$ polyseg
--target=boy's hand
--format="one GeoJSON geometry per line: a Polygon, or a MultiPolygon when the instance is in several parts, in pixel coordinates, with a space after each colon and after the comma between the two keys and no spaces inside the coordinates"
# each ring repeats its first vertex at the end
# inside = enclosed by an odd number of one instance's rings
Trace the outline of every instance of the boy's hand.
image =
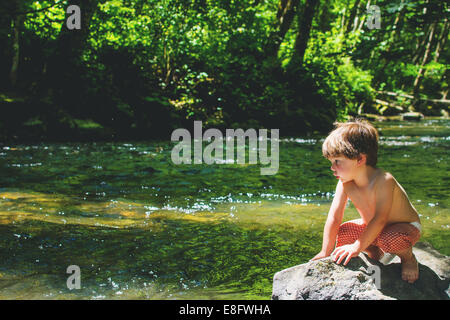
{"type": "Polygon", "coordinates": [[[320,252],[315,256],[311,259],[310,260],[310,261],[317,260],[330,256],[326,254],[326,253],[322,251],[320,252]]]}
{"type": "Polygon", "coordinates": [[[338,264],[340,264],[345,257],[347,259],[344,261],[344,265],[347,265],[351,258],[355,257],[359,255],[360,251],[357,249],[355,244],[352,244],[348,245],[344,245],[339,247],[335,249],[331,255],[334,261],[338,264]]]}

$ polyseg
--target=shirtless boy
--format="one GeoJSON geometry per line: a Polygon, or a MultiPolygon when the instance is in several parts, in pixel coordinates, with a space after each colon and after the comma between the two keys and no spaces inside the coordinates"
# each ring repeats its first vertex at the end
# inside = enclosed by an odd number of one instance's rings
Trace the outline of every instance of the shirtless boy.
{"type": "Polygon", "coordinates": [[[332,162],[331,169],[338,181],[334,198],[332,202],[324,228],[322,250],[311,260],[315,260],[330,256],[339,264],[344,260],[345,266],[351,258],[358,256],[361,251],[367,253],[370,258],[379,260],[387,253],[394,254],[400,257],[402,266],[402,279],[411,283],[417,280],[419,275],[417,261],[412,251],[412,246],[420,239],[421,228],[420,221],[417,211],[410,202],[405,191],[390,173],[376,167],[378,147],[378,131],[369,123],[362,120],[356,120],[351,122],[337,123],[335,128],[325,140],[322,147],[323,155],[332,162]],[[352,220],[341,224],[348,199],[352,201],[362,219],[352,220]]]}

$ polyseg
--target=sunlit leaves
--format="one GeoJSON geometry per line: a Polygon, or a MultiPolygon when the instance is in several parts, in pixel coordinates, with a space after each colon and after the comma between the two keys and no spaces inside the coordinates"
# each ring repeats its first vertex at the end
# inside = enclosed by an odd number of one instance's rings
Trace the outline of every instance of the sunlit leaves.
{"type": "Polygon", "coordinates": [[[45,38],[56,39],[61,29],[61,25],[64,20],[65,16],[65,9],[62,5],[51,7],[51,5],[55,2],[49,1],[34,1],[28,6],[24,5],[22,9],[23,12],[30,12],[39,10],[47,7],[50,7],[48,10],[42,11],[36,14],[28,15],[24,22],[24,27],[32,32],[41,38],[45,38]]]}

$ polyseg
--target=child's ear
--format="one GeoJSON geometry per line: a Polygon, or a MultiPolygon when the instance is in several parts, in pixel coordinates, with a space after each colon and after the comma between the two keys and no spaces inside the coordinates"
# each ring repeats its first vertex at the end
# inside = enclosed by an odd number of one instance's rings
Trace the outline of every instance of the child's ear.
{"type": "Polygon", "coordinates": [[[366,164],[367,158],[368,157],[364,154],[360,154],[357,161],[358,165],[361,165],[366,164]]]}

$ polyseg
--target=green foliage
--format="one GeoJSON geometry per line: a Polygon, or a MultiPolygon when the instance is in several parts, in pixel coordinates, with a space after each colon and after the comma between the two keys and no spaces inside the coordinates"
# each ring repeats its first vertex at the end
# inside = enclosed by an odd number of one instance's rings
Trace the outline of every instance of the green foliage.
{"type": "Polygon", "coordinates": [[[334,27],[332,30],[324,33],[319,32],[311,39],[310,44],[306,53],[306,62],[317,82],[320,83],[320,93],[335,103],[337,111],[337,120],[344,120],[349,113],[357,113],[359,104],[373,100],[373,89],[371,85],[372,78],[371,73],[355,66],[351,59],[343,53],[346,48],[356,44],[358,40],[357,36],[353,35],[348,37],[334,27]]]}
{"type": "MultiPolygon", "coordinates": [[[[31,31],[33,35],[39,38],[44,38],[54,40],[56,40],[61,29],[61,22],[63,22],[65,16],[63,8],[58,6],[56,7],[52,7],[50,8],[42,14],[36,14],[30,19],[25,19],[24,24],[24,28],[29,31],[31,31]]],[[[28,6],[24,6],[23,10],[29,11],[36,10],[41,10],[51,5],[51,1],[34,1],[28,6]]]]}
{"type": "MultiPolygon", "coordinates": [[[[301,1],[275,55],[268,51],[280,30],[279,1],[145,0],[134,1],[112,0],[96,2],[91,9],[86,5],[83,10],[91,17],[89,27],[79,32],[65,32],[66,2],[19,0],[6,9],[6,13],[0,21],[0,66],[3,76],[0,80],[2,91],[9,89],[11,62],[16,50],[13,45],[15,28],[21,31],[17,90],[32,103],[45,101],[55,109],[64,109],[64,117],[91,119],[103,127],[111,129],[119,136],[157,132],[155,124],[167,121],[168,130],[196,120],[203,120],[206,126],[225,127],[282,127],[282,134],[293,135],[317,131],[327,131],[334,120],[342,120],[355,113],[373,111],[378,91],[412,93],[416,77],[422,68],[425,72],[417,89],[422,98],[438,99],[448,88],[446,77],[448,66],[448,29],[443,21],[444,3],[430,3],[424,0],[395,2],[385,0],[376,3],[382,10],[382,28],[370,30],[363,22],[369,18],[364,8],[365,2],[337,0],[320,4],[316,9],[302,66],[295,64],[295,41],[302,32],[299,25],[305,3],[301,1]],[[75,57],[66,57],[68,70],[52,69],[53,61],[58,61],[61,50],[69,53],[80,49],[75,57]],[[436,26],[427,61],[423,62],[430,28],[436,26]],[[18,26],[14,27],[14,12],[29,12],[18,26]],[[68,43],[78,47],[65,49],[68,43]]],[[[405,107],[419,107],[413,101],[393,99],[392,103],[401,103],[405,107]]],[[[443,105],[432,105],[428,112],[436,114],[443,105]]],[[[33,115],[23,114],[23,123],[31,119],[33,115]]]]}

